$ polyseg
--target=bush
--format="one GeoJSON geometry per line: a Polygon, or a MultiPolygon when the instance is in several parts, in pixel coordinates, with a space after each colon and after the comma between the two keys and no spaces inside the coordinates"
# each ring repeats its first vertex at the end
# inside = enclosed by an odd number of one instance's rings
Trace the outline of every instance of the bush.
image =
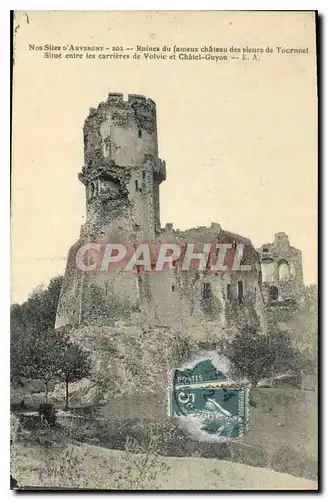
{"type": "Polygon", "coordinates": [[[310,360],[306,353],[300,351],[294,346],[288,333],[273,329],[265,334],[252,327],[245,327],[231,339],[226,339],[222,344],[221,349],[224,355],[228,357],[232,365],[235,376],[247,378],[255,388],[261,378],[272,376],[278,373],[287,373],[285,372],[301,373],[301,371],[312,371],[310,360]]]}
{"type": "Polygon", "coordinates": [[[39,415],[44,418],[45,421],[51,426],[56,424],[57,419],[56,410],[53,404],[44,402],[39,405],[39,415]]]}

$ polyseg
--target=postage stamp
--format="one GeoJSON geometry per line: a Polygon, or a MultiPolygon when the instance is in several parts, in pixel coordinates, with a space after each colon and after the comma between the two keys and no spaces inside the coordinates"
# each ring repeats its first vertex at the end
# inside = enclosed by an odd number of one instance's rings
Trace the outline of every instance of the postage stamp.
{"type": "Polygon", "coordinates": [[[243,436],[247,430],[248,418],[248,388],[235,382],[209,359],[203,359],[193,364],[192,368],[174,370],[172,374],[172,385],[168,397],[168,412],[170,416],[179,419],[180,424],[200,439],[205,440],[207,436],[210,440],[216,439],[222,441],[243,436]]]}

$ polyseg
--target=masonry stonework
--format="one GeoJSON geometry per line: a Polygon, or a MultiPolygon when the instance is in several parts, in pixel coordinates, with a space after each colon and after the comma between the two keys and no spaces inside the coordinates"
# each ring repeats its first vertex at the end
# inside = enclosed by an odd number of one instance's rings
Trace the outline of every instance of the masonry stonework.
{"type": "Polygon", "coordinates": [[[304,292],[302,257],[301,251],[291,246],[287,235],[283,231],[275,234],[273,243],[268,243],[261,246],[258,250],[261,262],[261,277],[263,296],[265,303],[269,305],[279,304],[297,303],[303,299],[304,292]]]}
{"type": "Polygon", "coordinates": [[[199,227],[181,231],[168,224],[161,228],[159,186],[166,178],[166,164],[158,155],[156,105],[152,100],[139,95],[129,95],[126,101],[120,93],[110,93],[106,102],[100,103],[97,109],[91,109],[84,125],[84,165],[78,177],[85,188],[87,222],[82,226],[79,240],[69,250],[66,269],[57,312],[56,328],[64,325],[109,324],[113,320],[137,313],[143,315],[146,321],[158,325],[183,329],[188,319],[218,325],[223,330],[234,326],[241,327],[248,324],[265,329],[265,304],[273,292],[272,285],[278,289],[278,298],[288,296],[296,291],[301,292],[303,287],[301,253],[289,245],[288,238],[284,233],[277,233],[274,244],[264,246],[257,252],[249,239],[224,230],[218,223],[213,223],[208,227],[199,227]],[[168,243],[178,244],[182,249],[188,242],[197,245],[224,243],[231,244],[232,249],[242,244],[244,250],[242,264],[250,266],[248,271],[237,272],[229,268],[223,272],[211,272],[195,268],[183,269],[179,261],[164,271],[146,274],[133,270],[114,269],[109,272],[88,273],[76,267],[76,254],[81,247],[89,242],[104,243],[119,243],[134,249],[141,241],[153,244],[168,243]],[[272,275],[266,266],[267,262],[273,262],[272,275]]]}

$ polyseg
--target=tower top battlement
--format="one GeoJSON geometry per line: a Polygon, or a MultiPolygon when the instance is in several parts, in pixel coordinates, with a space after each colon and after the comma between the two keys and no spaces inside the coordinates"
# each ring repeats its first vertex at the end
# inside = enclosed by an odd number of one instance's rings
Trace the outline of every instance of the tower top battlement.
{"type": "Polygon", "coordinates": [[[122,93],[109,93],[108,95],[107,102],[113,101],[117,101],[122,102],[126,104],[133,104],[137,102],[138,103],[147,104],[150,106],[154,109],[156,109],[156,105],[154,101],[151,99],[139,94],[128,94],[128,99],[124,101],[124,97],[122,93]]]}
{"type": "Polygon", "coordinates": [[[86,119],[83,128],[85,137],[90,134],[95,137],[102,127],[104,130],[104,123],[107,122],[107,128],[111,126],[117,127],[122,130],[133,129],[138,133],[139,140],[145,132],[152,135],[151,141],[155,144],[151,154],[158,155],[157,148],[157,129],[156,106],[154,101],[142,95],[136,94],[129,94],[125,101],[122,93],[109,93],[107,101],[99,103],[98,108],[89,108],[89,114],[86,119]]]}
{"type": "Polygon", "coordinates": [[[106,102],[100,102],[97,108],[89,108],[89,116],[97,114],[98,110],[101,109],[113,106],[126,107],[137,106],[139,105],[148,110],[149,112],[156,113],[156,106],[155,102],[151,99],[139,94],[128,94],[128,97],[125,101],[123,93],[109,93],[106,102]]]}

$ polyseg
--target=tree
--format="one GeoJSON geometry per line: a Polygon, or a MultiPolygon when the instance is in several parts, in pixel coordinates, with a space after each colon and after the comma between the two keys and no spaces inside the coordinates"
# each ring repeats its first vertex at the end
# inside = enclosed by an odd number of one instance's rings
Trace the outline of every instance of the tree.
{"type": "Polygon", "coordinates": [[[253,327],[245,327],[241,332],[236,334],[232,340],[225,341],[222,346],[223,353],[228,357],[237,376],[246,376],[255,387],[261,378],[283,371],[292,370],[298,371],[302,363],[301,353],[295,349],[288,334],[275,329],[266,334],[262,334],[253,327]]]}
{"type": "Polygon", "coordinates": [[[28,346],[29,350],[27,354],[28,364],[28,369],[26,370],[30,378],[42,380],[45,385],[45,391],[46,401],[48,401],[48,390],[50,380],[59,375],[62,367],[65,350],[68,344],[68,336],[66,332],[59,330],[50,329],[38,336],[39,337],[30,336],[30,343],[28,346]]]}
{"type": "Polygon", "coordinates": [[[90,362],[87,355],[80,347],[69,342],[69,332],[68,328],[54,329],[58,302],[63,280],[62,275],[51,279],[46,289],[41,286],[36,288],[23,304],[13,304],[11,308],[11,380],[14,385],[21,385],[28,379],[38,379],[43,381],[45,386],[46,401],[48,401],[49,381],[58,376],[63,378],[66,384],[66,409],[68,405],[68,383],[79,380],[88,374],[90,370],[90,362]]]}
{"type": "Polygon", "coordinates": [[[69,387],[69,383],[76,381],[88,376],[90,374],[91,366],[91,360],[89,354],[85,351],[78,345],[73,343],[67,343],[64,349],[61,360],[60,369],[60,377],[64,380],[65,384],[66,393],[65,400],[65,410],[68,410],[69,387]]]}
{"type": "Polygon", "coordinates": [[[25,336],[23,335],[17,338],[11,336],[11,348],[10,363],[11,367],[10,372],[10,377],[11,383],[15,386],[19,386],[23,385],[25,380],[31,378],[31,374],[33,371],[33,359],[31,355],[31,336],[27,335],[25,336]]]}
{"type": "Polygon", "coordinates": [[[51,279],[47,288],[37,287],[23,304],[13,304],[11,307],[11,335],[16,336],[20,334],[26,334],[27,331],[32,331],[36,333],[53,328],[54,328],[59,297],[63,281],[62,275],[51,279]]]}
{"type": "Polygon", "coordinates": [[[57,309],[60,294],[63,282],[63,276],[58,276],[50,279],[48,286],[45,291],[41,293],[41,313],[42,326],[45,328],[54,328],[56,319],[57,309]]]}
{"type": "Polygon", "coordinates": [[[66,384],[66,400],[65,409],[68,409],[68,384],[74,381],[79,380],[85,377],[90,373],[91,363],[88,354],[78,345],[69,341],[69,329],[65,327],[56,330],[52,329],[40,332],[30,331],[26,335],[21,337],[20,342],[15,347],[15,356],[12,357],[11,364],[11,380],[17,384],[22,384],[27,379],[38,379],[44,381],[46,402],[48,402],[49,382],[56,377],[62,378],[66,384]]]}
{"type": "Polygon", "coordinates": [[[54,327],[59,296],[63,280],[62,275],[51,279],[47,288],[37,287],[23,304],[13,304],[11,307],[11,380],[13,384],[18,385],[22,384],[26,378],[34,378],[34,376],[40,369],[39,357],[37,353],[42,352],[49,366],[50,350],[47,354],[47,349],[53,342],[56,347],[55,335],[49,333],[54,327]]]}

